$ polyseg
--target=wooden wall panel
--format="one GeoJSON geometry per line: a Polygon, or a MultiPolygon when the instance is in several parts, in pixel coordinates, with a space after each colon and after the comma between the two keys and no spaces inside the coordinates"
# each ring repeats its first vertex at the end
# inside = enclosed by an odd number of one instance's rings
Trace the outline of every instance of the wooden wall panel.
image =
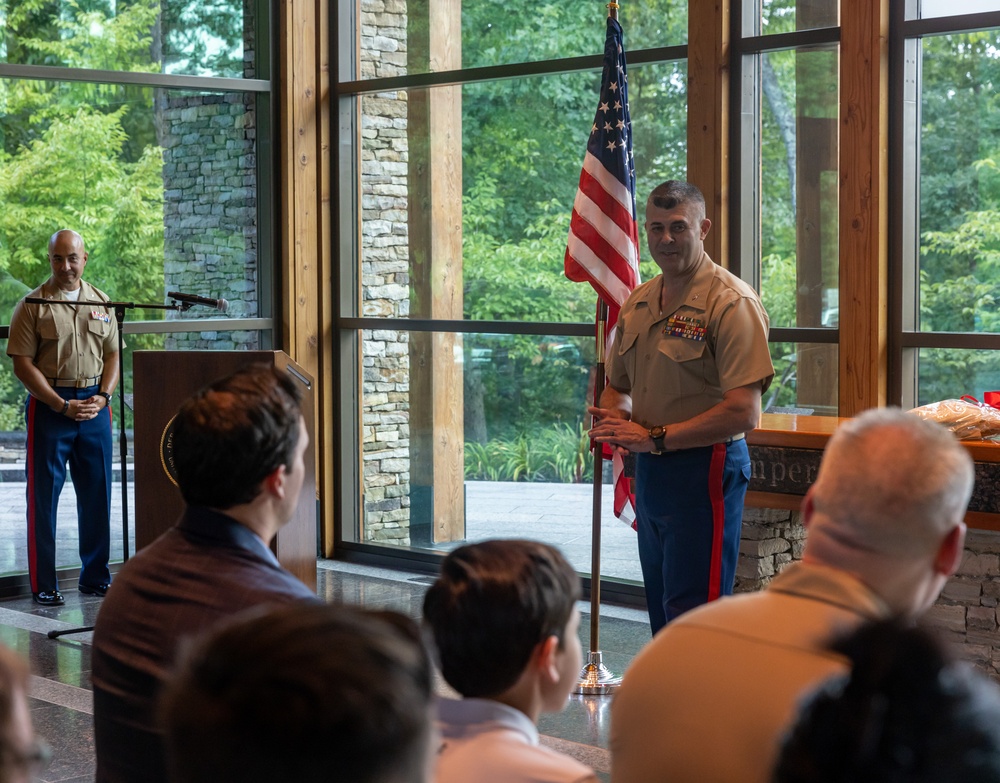
{"type": "Polygon", "coordinates": [[[280,277],[282,333],[281,347],[318,382],[313,414],[316,424],[317,485],[324,542],[332,542],[332,450],[329,438],[331,415],[331,397],[326,379],[329,375],[331,351],[329,341],[331,313],[330,221],[329,206],[329,126],[326,101],[329,93],[328,41],[328,6],[320,0],[282,0],[279,6],[279,52],[277,98],[279,102],[278,153],[280,170],[281,222],[278,233],[282,263],[280,277]]]}
{"type": "Polygon", "coordinates": [[[885,404],[887,355],[887,262],[888,166],[887,141],[888,65],[888,0],[854,4],[841,18],[840,99],[841,146],[840,153],[840,388],[839,416],[853,416],[866,409],[885,404]]]}
{"type": "MultiPolygon", "coordinates": [[[[699,187],[705,195],[708,215],[714,225],[705,242],[705,250],[717,262],[728,268],[729,198],[729,91],[730,87],[729,48],[729,0],[689,0],[688,87],[688,180],[699,187]]],[[[649,194],[636,194],[640,199],[649,194]]]]}

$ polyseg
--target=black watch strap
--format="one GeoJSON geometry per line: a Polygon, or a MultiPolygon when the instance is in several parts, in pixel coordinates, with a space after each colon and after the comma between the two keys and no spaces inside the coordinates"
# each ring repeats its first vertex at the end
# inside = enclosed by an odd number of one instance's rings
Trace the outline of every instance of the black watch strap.
{"type": "Polygon", "coordinates": [[[112,398],[111,394],[107,392],[103,391],[98,391],[97,395],[105,398],[107,404],[110,405],[112,398]]]}
{"type": "Polygon", "coordinates": [[[665,446],[664,440],[666,433],[666,427],[662,425],[657,425],[649,429],[649,434],[654,444],[654,450],[660,452],[664,450],[665,446]]]}

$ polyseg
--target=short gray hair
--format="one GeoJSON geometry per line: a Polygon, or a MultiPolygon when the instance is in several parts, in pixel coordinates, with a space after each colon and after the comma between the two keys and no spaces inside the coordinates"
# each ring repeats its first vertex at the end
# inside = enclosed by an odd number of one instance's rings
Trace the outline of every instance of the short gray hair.
{"type": "Polygon", "coordinates": [[[815,513],[832,523],[838,534],[855,546],[880,553],[901,556],[925,554],[938,546],[942,537],[962,518],[973,489],[974,467],[971,457],[951,432],[938,423],[923,420],[898,408],[881,408],[867,411],[840,426],[829,440],[812,494],[815,513]]]}

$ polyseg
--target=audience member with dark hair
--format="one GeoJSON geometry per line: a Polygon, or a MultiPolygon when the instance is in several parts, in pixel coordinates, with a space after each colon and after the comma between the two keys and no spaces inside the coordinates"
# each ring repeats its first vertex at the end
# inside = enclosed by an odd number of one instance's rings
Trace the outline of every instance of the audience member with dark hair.
{"type": "Polygon", "coordinates": [[[797,721],[782,745],[773,783],[933,783],[965,781],[972,783],[1000,782],[1000,688],[966,664],[954,661],[927,631],[892,621],[867,625],[832,645],[832,650],[847,657],[851,665],[850,672],[827,681],[805,703],[797,721]]]}
{"type": "Polygon", "coordinates": [[[351,607],[300,604],[244,615],[210,632],[183,655],[178,672],[166,683],[160,707],[166,738],[170,776],[173,783],[271,783],[284,780],[300,783],[426,783],[432,758],[431,667],[417,624],[400,614],[371,612],[351,607]]]}
{"type": "Polygon", "coordinates": [[[215,383],[203,389],[182,404],[173,426],[174,462],[180,492],[189,506],[227,509],[239,504],[250,503],[259,493],[261,483],[280,466],[293,466],[300,441],[307,440],[300,410],[301,390],[286,373],[262,365],[254,370],[235,373],[223,383],[215,383]]]}
{"type": "Polygon", "coordinates": [[[915,617],[932,605],[963,558],[965,534],[964,513],[972,492],[974,472],[971,456],[946,428],[897,409],[876,409],[842,423],[828,441],[818,473],[803,502],[802,519],[808,534],[801,562],[789,564],[763,591],[734,596],[694,609],[668,624],[632,661],[611,706],[612,783],[660,783],[668,774],[673,781],[764,783],[770,781],[781,735],[794,717],[798,700],[823,680],[844,670],[844,660],[827,649],[830,638],[865,623],[893,616],[915,617]]]}
{"type": "Polygon", "coordinates": [[[305,476],[304,454],[309,440],[299,406],[299,391],[286,374],[261,364],[244,369],[203,389],[182,405],[174,421],[174,458],[178,483],[187,506],[177,525],[139,552],[121,569],[98,614],[93,641],[93,686],[98,783],[162,783],[165,779],[162,739],[155,723],[155,700],[181,640],[247,608],[267,603],[317,599],[313,592],[281,566],[268,546],[278,530],[293,517],[305,476]]]}
{"type": "Polygon", "coordinates": [[[443,698],[438,701],[438,726],[443,737],[435,774],[436,783],[545,783],[597,783],[593,771],[575,759],[540,745],[536,724],[541,713],[561,711],[580,676],[583,655],[577,633],[580,616],[576,604],[580,594],[579,580],[573,568],[555,548],[538,542],[523,540],[496,540],[458,547],[443,560],[441,574],[425,596],[423,615],[434,636],[443,677],[463,698],[459,700],[443,698]]]}
{"type": "Polygon", "coordinates": [[[9,648],[0,645],[0,783],[29,783],[35,779],[35,773],[47,764],[50,754],[49,747],[35,736],[28,701],[29,669],[24,660],[9,648]]]}

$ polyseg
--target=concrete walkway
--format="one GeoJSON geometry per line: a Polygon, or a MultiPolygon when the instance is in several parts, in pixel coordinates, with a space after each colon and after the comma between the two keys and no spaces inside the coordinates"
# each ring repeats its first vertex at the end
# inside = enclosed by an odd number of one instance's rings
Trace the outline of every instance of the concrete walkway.
{"type": "MultiPolygon", "coordinates": [[[[472,481],[466,486],[466,540],[524,537],[541,540],[559,547],[580,573],[591,573],[592,532],[591,525],[593,488],[589,485],[472,481]]],[[[0,576],[27,572],[25,505],[26,484],[22,481],[0,481],[0,576]]],[[[637,557],[634,531],[613,516],[611,486],[606,484],[603,489],[601,572],[604,577],[641,581],[637,557]]],[[[57,526],[57,563],[65,567],[79,566],[75,491],[68,480],[60,498],[57,526]]],[[[120,480],[112,485],[112,561],[122,560],[121,489],[120,480]]],[[[130,553],[134,553],[134,524],[136,513],[131,483],[129,489],[130,553]]]]}

